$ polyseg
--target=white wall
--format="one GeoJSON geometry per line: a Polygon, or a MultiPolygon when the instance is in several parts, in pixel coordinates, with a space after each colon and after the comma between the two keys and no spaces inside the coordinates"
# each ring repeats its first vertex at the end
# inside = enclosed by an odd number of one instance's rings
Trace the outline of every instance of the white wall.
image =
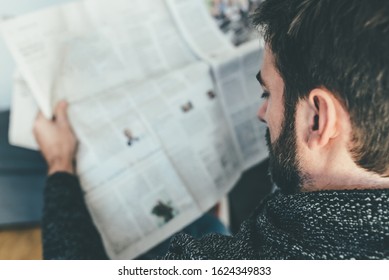
{"type": "MultiPolygon", "coordinates": [[[[9,108],[10,104],[12,89],[12,77],[15,66],[12,58],[2,38],[0,36],[0,111],[4,110],[9,108]]],[[[30,12],[38,9],[61,3],[70,2],[70,0],[0,0],[0,17],[15,16],[30,12]]]]}

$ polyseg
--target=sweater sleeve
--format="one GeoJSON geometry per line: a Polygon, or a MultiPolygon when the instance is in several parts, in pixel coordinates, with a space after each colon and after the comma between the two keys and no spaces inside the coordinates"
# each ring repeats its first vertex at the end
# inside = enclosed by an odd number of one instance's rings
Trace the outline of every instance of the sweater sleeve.
{"type": "Polygon", "coordinates": [[[96,228],[86,207],[80,185],[77,177],[67,173],[58,172],[48,177],[44,193],[44,205],[42,225],[43,259],[106,259],[108,258],[104,249],[101,238],[96,228]]]}

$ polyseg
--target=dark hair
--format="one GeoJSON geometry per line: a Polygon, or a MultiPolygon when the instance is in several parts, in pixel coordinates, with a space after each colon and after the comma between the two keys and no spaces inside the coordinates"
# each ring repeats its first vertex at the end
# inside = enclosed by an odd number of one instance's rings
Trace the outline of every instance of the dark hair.
{"type": "Polygon", "coordinates": [[[311,90],[318,87],[324,87],[331,91],[349,113],[352,126],[352,143],[350,150],[355,162],[364,169],[383,175],[388,175],[389,159],[389,1],[373,0],[268,0],[263,2],[252,17],[253,23],[258,26],[275,59],[275,66],[283,79],[285,84],[284,99],[285,106],[296,106],[298,100],[308,97],[311,90]]]}

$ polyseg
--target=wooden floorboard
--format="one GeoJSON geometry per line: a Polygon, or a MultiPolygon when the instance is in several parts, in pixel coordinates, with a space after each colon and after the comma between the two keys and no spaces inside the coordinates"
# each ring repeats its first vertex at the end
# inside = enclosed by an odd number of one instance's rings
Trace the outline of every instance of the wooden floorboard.
{"type": "Polygon", "coordinates": [[[39,227],[23,229],[8,229],[0,230],[0,260],[35,260],[42,259],[41,231],[39,227]]]}

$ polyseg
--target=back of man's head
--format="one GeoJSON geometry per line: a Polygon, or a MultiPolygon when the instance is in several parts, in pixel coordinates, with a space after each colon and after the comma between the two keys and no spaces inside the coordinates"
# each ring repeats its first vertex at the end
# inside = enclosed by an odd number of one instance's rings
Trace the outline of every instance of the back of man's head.
{"type": "Polygon", "coordinates": [[[315,88],[325,88],[334,94],[349,114],[352,127],[352,138],[350,148],[353,159],[360,167],[384,176],[389,176],[389,2],[380,0],[267,0],[262,4],[253,17],[254,24],[258,26],[263,33],[266,42],[273,54],[275,61],[275,65],[285,84],[284,106],[296,106],[298,100],[307,98],[311,90],[315,88]]]}

